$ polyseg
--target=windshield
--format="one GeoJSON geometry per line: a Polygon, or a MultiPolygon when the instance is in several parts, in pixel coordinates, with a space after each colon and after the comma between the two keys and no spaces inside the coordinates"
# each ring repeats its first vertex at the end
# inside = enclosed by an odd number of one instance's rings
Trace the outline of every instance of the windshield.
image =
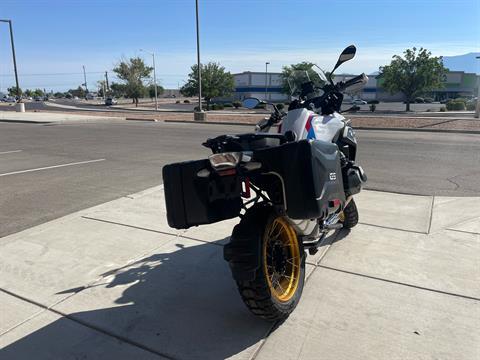
{"type": "Polygon", "coordinates": [[[312,82],[314,86],[315,90],[308,93],[307,97],[309,98],[319,96],[324,92],[321,90],[328,82],[327,76],[323,70],[315,64],[314,64],[304,69],[300,69],[292,71],[288,78],[288,83],[290,90],[290,96],[299,96],[302,91],[302,85],[312,82]]]}

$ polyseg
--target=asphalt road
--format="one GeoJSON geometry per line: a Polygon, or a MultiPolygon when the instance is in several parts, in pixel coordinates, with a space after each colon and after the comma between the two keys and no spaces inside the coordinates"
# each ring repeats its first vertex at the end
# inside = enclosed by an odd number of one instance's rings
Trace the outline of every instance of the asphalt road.
{"type": "MultiPolygon", "coordinates": [[[[170,162],[202,158],[209,154],[209,150],[201,146],[201,142],[209,137],[225,133],[239,133],[247,131],[246,127],[214,125],[171,124],[148,122],[133,122],[100,124],[53,125],[0,123],[0,237],[88,207],[157,185],[162,182],[161,167],[170,162]]],[[[368,188],[387,191],[421,194],[464,196],[480,195],[480,135],[401,132],[357,131],[360,143],[359,158],[369,177],[368,188]]]]}
{"type": "MultiPolygon", "coordinates": [[[[77,109],[69,108],[71,109],[60,108],[48,105],[48,102],[38,102],[34,101],[30,102],[25,102],[26,111],[41,110],[71,112],[82,110],[113,111],[119,111],[123,112],[128,111],[137,112],[136,108],[126,109],[118,109],[106,106],[96,101],[89,101],[89,102],[64,99],[58,99],[53,101],[58,104],[70,106],[77,108],[77,109]]],[[[165,99],[161,99],[164,100],[159,103],[159,109],[166,111],[192,111],[196,105],[194,102],[190,104],[183,104],[185,103],[176,104],[174,99],[168,99],[169,102],[165,102],[165,99]]],[[[399,112],[401,113],[405,111],[405,105],[401,102],[391,102],[385,103],[376,104],[376,112],[399,112]]],[[[415,112],[424,112],[429,109],[432,111],[439,111],[440,108],[446,106],[438,103],[424,104],[420,104],[411,104],[411,110],[415,112]]],[[[342,106],[342,110],[346,110],[353,106],[346,101],[342,106]]],[[[360,105],[361,110],[365,111],[369,111],[369,105],[360,105]]],[[[3,106],[0,110],[14,110],[13,106],[7,107],[3,106]]],[[[153,103],[149,104],[153,112],[153,103]]],[[[442,113],[443,116],[448,115],[447,113],[442,113]]],[[[372,115],[370,111],[368,115],[372,115]]]]}

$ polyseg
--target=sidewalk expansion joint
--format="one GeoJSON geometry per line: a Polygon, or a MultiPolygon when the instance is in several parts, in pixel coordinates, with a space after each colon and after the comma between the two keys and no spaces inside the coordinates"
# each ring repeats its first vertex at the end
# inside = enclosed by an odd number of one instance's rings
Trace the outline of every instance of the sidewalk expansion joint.
{"type": "MultiPolygon", "coordinates": [[[[162,353],[138,342],[127,338],[121,335],[118,335],[108,331],[100,327],[79,319],[70,315],[57,310],[33,300],[27,298],[4,289],[0,288],[0,291],[11,296],[39,307],[47,311],[53,312],[55,314],[68,319],[76,323],[107,336],[112,337],[120,341],[136,347],[153,354],[167,359],[174,360],[179,360],[173,357],[162,353]]],[[[41,313],[40,311],[37,315],[41,313]]]]}
{"type": "Polygon", "coordinates": [[[432,196],[431,206],[430,209],[430,213],[428,227],[427,234],[430,234],[433,218],[433,212],[435,201],[435,196],[432,196]]]}
{"type": "Polygon", "coordinates": [[[375,227],[379,228],[392,230],[406,232],[418,234],[426,235],[428,234],[427,232],[412,230],[402,229],[393,227],[385,226],[374,224],[366,223],[362,222],[358,222],[358,224],[375,227]]]}
{"type": "Polygon", "coordinates": [[[222,246],[224,245],[217,243],[219,242],[210,242],[208,241],[195,238],[184,235],[181,233],[172,233],[164,231],[157,230],[141,227],[140,227],[133,225],[125,224],[108,220],[99,219],[87,216],[81,216],[82,218],[94,221],[102,222],[111,224],[121,226],[132,228],[145,231],[152,232],[160,234],[173,236],[185,238],[191,240],[218,246],[222,246]]]}
{"type": "Polygon", "coordinates": [[[317,267],[329,270],[366,278],[403,286],[436,293],[450,296],[457,297],[469,300],[480,301],[480,298],[476,297],[459,294],[420,286],[406,283],[387,279],[382,278],[350,271],[331,267],[319,264],[317,267]]]}
{"type": "Polygon", "coordinates": [[[462,233],[474,235],[479,235],[480,237],[480,233],[476,232],[474,232],[462,230],[447,228],[445,230],[457,232],[462,233]]]}

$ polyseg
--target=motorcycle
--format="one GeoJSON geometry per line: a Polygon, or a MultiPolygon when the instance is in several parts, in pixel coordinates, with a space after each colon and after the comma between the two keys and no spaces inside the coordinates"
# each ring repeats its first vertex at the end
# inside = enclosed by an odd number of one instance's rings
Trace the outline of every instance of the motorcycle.
{"type": "MultiPolygon", "coordinates": [[[[240,221],[234,228],[228,244],[224,246],[224,258],[228,263],[242,299],[253,314],[272,321],[285,319],[297,306],[304,286],[306,253],[315,254],[325,238],[330,232],[344,228],[349,229],[358,224],[358,212],[353,196],[360,191],[367,178],[362,168],[356,163],[357,139],[349,121],[340,112],[344,91],[348,88],[364,85],[368,79],[364,74],[343,82],[334,83],[331,76],[341,64],[353,58],[356,52],[355,46],[351,45],[342,52],[333,70],[327,75],[315,65],[308,69],[293,72],[288,80],[293,94],[299,98],[291,102],[287,114],[272,104],[273,112],[257,125],[254,133],[220,136],[207,140],[203,145],[211,149],[213,153],[207,159],[171,164],[163,168],[164,189],[169,226],[179,229],[240,217],[240,221]]],[[[243,107],[254,108],[263,103],[255,98],[248,98],[243,101],[243,107]]]]}

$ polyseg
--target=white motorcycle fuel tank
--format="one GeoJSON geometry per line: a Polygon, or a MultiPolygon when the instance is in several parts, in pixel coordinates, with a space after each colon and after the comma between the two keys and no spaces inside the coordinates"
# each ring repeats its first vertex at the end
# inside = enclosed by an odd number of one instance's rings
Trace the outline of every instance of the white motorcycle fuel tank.
{"type": "Polygon", "coordinates": [[[286,119],[284,119],[281,128],[281,133],[285,134],[287,131],[291,131],[295,133],[297,140],[310,139],[323,140],[321,141],[331,142],[339,130],[343,129],[345,125],[343,116],[338,113],[334,113],[330,115],[323,116],[304,108],[288,111],[286,119]]]}

